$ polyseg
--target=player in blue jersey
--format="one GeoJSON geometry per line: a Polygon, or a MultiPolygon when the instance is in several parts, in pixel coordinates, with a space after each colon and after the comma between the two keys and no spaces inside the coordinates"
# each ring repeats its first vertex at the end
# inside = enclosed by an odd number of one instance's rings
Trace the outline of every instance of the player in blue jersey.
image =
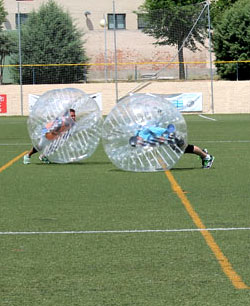
{"type": "Polygon", "coordinates": [[[165,128],[155,126],[143,127],[136,132],[135,136],[133,136],[129,139],[129,143],[132,147],[141,146],[150,146],[165,145],[169,145],[174,151],[179,152],[184,151],[184,153],[195,154],[201,158],[202,162],[202,168],[211,168],[214,160],[214,157],[208,153],[206,149],[202,149],[195,145],[189,144],[185,147],[184,141],[176,136],[176,130],[174,124],[170,124],[165,128]]]}

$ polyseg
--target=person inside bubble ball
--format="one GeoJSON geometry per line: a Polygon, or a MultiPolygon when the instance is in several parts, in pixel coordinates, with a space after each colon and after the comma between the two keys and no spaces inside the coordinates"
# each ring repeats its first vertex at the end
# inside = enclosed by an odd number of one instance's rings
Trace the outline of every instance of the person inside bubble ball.
{"type": "Polygon", "coordinates": [[[136,134],[129,139],[129,143],[132,147],[141,146],[151,146],[164,145],[168,145],[175,151],[180,153],[184,148],[184,154],[188,153],[197,155],[201,158],[202,162],[202,168],[211,168],[214,160],[214,157],[208,153],[207,149],[202,149],[194,144],[189,144],[185,147],[184,141],[180,138],[176,137],[176,129],[174,124],[169,124],[166,129],[158,126],[143,127],[136,132],[136,134]]]}
{"type": "MultiPolygon", "coordinates": [[[[24,154],[23,163],[26,164],[30,164],[30,160],[32,155],[40,151],[39,148],[42,148],[45,141],[52,141],[58,138],[63,134],[69,130],[70,130],[73,125],[75,124],[76,118],[75,110],[71,108],[69,111],[70,116],[67,116],[67,113],[61,117],[54,120],[46,124],[46,125],[42,130],[42,135],[38,148],[32,147],[30,151],[25,155],[24,154]]],[[[43,154],[42,153],[39,157],[40,160],[45,163],[50,163],[49,159],[43,154]]]]}

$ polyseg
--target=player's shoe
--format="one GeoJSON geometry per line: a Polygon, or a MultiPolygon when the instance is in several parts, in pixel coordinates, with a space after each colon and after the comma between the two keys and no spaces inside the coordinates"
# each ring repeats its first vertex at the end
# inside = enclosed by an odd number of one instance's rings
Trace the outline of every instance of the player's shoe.
{"type": "Polygon", "coordinates": [[[49,159],[45,156],[44,155],[40,155],[39,158],[39,160],[43,162],[43,163],[50,164],[50,163],[49,159]]]}
{"type": "MultiPolygon", "coordinates": [[[[206,168],[204,166],[204,163],[205,159],[201,157],[199,157],[202,161],[202,168],[206,168]]],[[[206,153],[207,154],[208,154],[208,150],[205,148],[201,150],[206,153]]]]}
{"type": "Polygon", "coordinates": [[[25,156],[24,154],[23,160],[23,164],[30,164],[30,158],[28,154],[26,154],[25,156]]]}
{"type": "Polygon", "coordinates": [[[214,160],[214,158],[211,154],[210,157],[208,160],[203,159],[203,168],[207,168],[205,169],[211,168],[214,160]]]}

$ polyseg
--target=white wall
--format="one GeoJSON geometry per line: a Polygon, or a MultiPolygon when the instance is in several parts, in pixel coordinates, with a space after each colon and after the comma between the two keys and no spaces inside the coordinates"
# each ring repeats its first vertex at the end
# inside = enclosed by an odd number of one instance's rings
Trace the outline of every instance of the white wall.
{"type": "MultiPolygon", "coordinates": [[[[250,81],[213,81],[214,105],[214,113],[250,113],[250,81]]],[[[108,114],[116,102],[116,98],[115,83],[88,83],[86,84],[49,85],[23,85],[23,107],[24,115],[28,115],[28,100],[29,94],[34,94],[41,95],[49,90],[60,88],[65,88],[69,87],[78,88],[89,94],[97,93],[98,92],[102,93],[102,99],[103,113],[104,115],[108,114]]],[[[139,92],[143,93],[168,94],[183,93],[202,92],[203,96],[203,113],[212,113],[211,94],[211,85],[210,81],[175,82],[169,81],[160,82],[152,82],[147,86],[140,90],[139,92]]],[[[21,109],[20,86],[16,85],[2,85],[0,88],[0,94],[7,94],[7,114],[0,114],[0,116],[21,115],[21,109]]],[[[133,83],[119,83],[118,87],[119,99],[130,91],[136,88],[140,83],[133,83]]]]}

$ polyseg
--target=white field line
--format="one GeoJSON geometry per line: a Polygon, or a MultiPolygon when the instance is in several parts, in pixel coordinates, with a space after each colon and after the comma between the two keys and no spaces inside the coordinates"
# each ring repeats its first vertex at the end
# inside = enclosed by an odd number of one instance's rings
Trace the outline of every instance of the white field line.
{"type": "Polygon", "coordinates": [[[250,230],[250,227],[241,227],[237,228],[216,228],[196,229],[197,228],[189,229],[158,229],[152,230],[99,230],[93,231],[95,230],[89,231],[55,231],[35,232],[37,231],[31,232],[32,231],[26,232],[10,232],[12,231],[4,232],[0,232],[0,235],[33,235],[64,234],[118,234],[139,233],[159,233],[184,232],[193,232],[198,231],[196,232],[205,231],[233,231],[246,230],[250,230]]]}
{"type": "Polygon", "coordinates": [[[0,146],[22,146],[26,145],[24,146],[28,145],[30,146],[33,144],[29,143],[11,143],[13,144],[7,143],[0,143],[0,146]]]}
{"type": "Polygon", "coordinates": [[[26,124],[27,119],[25,122],[25,120],[23,121],[13,121],[7,120],[9,121],[1,120],[0,118],[0,124],[6,125],[9,124],[23,124],[21,125],[26,124]]]}
{"type": "Polygon", "coordinates": [[[208,117],[204,115],[199,114],[198,116],[208,120],[217,121],[216,119],[208,117]]]}
{"type": "Polygon", "coordinates": [[[193,140],[190,142],[199,142],[214,143],[250,143],[250,140],[193,140]]]}

